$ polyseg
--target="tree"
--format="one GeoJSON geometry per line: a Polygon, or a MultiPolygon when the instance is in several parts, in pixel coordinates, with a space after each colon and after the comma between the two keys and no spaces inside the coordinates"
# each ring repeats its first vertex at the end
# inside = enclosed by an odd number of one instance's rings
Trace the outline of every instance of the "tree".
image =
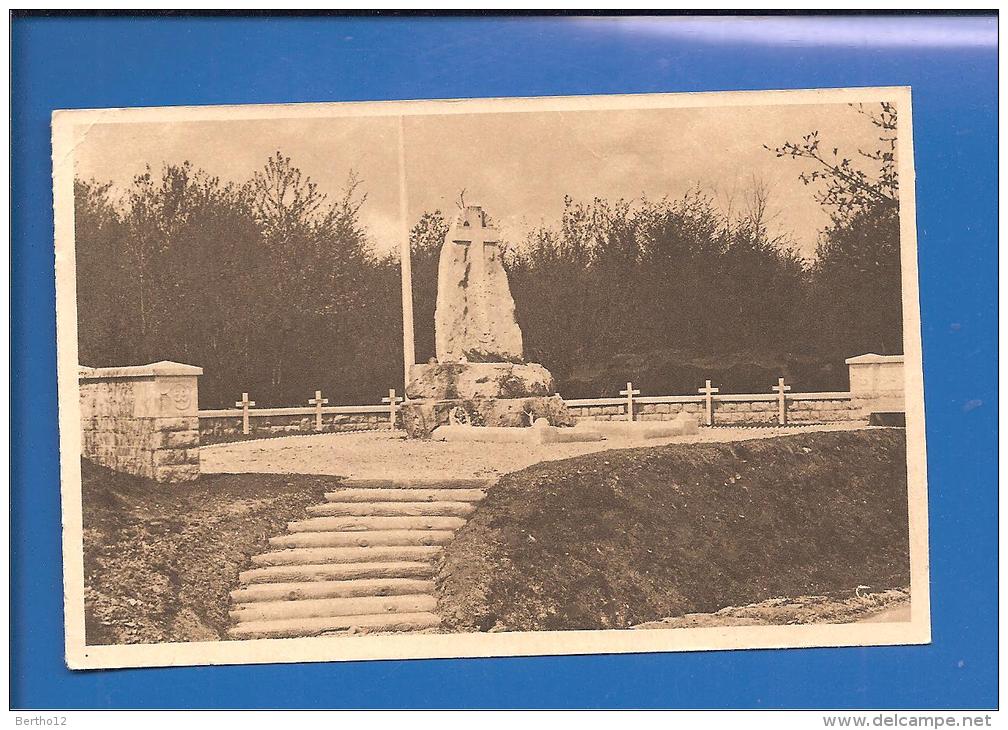
{"type": "Polygon", "coordinates": [[[116,344],[121,332],[128,330],[127,316],[133,309],[128,298],[130,291],[123,286],[129,281],[126,271],[128,265],[124,258],[126,231],[120,211],[111,197],[111,184],[77,179],[74,188],[75,212],[74,216],[77,281],[78,334],[79,360],[82,364],[97,365],[109,362],[108,355],[117,349],[116,344]]]}
{"type": "Polygon", "coordinates": [[[620,379],[648,377],[651,386],[674,390],[692,386],[691,374],[670,373],[659,365],[674,351],[707,359],[754,348],[769,354],[789,351],[806,279],[803,263],[781,236],[769,236],[767,190],[756,189],[748,207],[733,218],[716,206],[711,196],[696,189],[677,199],[576,202],[567,197],[559,228],[544,226],[532,230],[507,261],[527,357],[547,364],[562,383],[584,382],[583,396],[613,392],[606,370],[620,370],[620,379]]]}
{"type": "Polygon", "coordinates": [[[365,233],[359,222],[359,211],[365,200],[359,178],[351,171],[341,195],[334,203],[315,184],[278,151],[250,180],[253,217],[260,228],[267,268],[263,280],[271,283],[259,291],[265,303],[258,342],[261,362],[269,362],[270,388],[279,390],[312,389],[311,379],[318,382],[317,374],[304,364],[309,356],[330,362],[331,377],[347,377],[359,355],[356,349],[360,310],[368,299],[365,271],[371,264],[365,233]],[[322,332],[330,337],[327,348],[315,343],[322,332]],[[334,361],[328,351],[337,346],[345,352],[334,361]]]}
{"type": "Polygon", "coordinates": [[[834,216],[846,217],[873,206],[898,207],[898,171],[896,165],[897,124],[898,118],[895,104],[881,101],[878,112],[866,110],[862,104],[849,105],[869,120],[879,130],[878,147],[872,151],[856,150],[862,161],[871,161],[878,170],[870,173],[854,165],[854,157],[842,155],[838,147],[833,147],[831,153],[822,152],[818,129],[805,135],[800,143],[785,142],[779,147],[764,146],[779,158],[802,159],[813,161],[812,169],[801,173],[798,178],[806,185],[820,184],[814,195],[817,201],[831,210],[834,216]]]}
{"type": "Polygon", "coordinates": [[[823,353],[831,353],[836,357],[872,352],[881,354],[902,353],[902,302],[900,273],[899,184],[896,157],[898,115],[894,103],[882,102],[877,110],[868,110],[862,105],[851,106],[879,130],[876,150],[857,150],[861,163],[873,168],[867,171],[855,165],[853,156],[841,154],[838,147],[832,147],[832,155],[822,152],[818,131],[805,135],[800,143],[787,142],[771,150],[779,157],[811,161],[813,167],[798,176],[807,185],[816,185],[815,199],[830,212],[830,224],[820,235],[813,266],[810,305],[815,314],[816,332],[821,333],[815,345],[823,353]]]}
{"type": "Polygon", "coordinates": [[[438,270],[440,251],[449,230],[449,225],[441,210],[425,211],[410,231],[409,235],[413,281],[413,295],[415,329],[414,336],[417,355],[419,362],[423,362],[436,355],[434,324],[436,305],[438,278],[438,270]]]}
{"type": "Polygon", "coordinates": [[[344,402],[373,401],[397,379],[394,353],[399,325],[397,276],[368,249],[358,212],[366,197],[352,170],[343,191],[332,201],[280,153],[247,182],[224,182],[185,162],[139,175],[117,200],[109,184],[77,180],[75,186],[81,362],[90,365],[131,364],[169,358],[204,366],[200,398],[204,405],[224,405],[245,389],[264,405],[299,403],[318,387],[344,402]]]}
{"type": "Polygon", "coordinates": [[[317,184],[291,164],[291,159],[278,151],[267,162],[263,168],[254,173],[251,182],[253,194],[253,210],[256,221],[262,227],[267,239],[283,239],[315,221],[326,200],[326,196],[318,190],[317,184]]]}

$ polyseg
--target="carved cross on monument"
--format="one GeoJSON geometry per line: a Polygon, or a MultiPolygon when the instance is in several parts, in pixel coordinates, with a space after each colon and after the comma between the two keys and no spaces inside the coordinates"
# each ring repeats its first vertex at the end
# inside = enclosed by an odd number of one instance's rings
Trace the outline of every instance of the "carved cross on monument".
{"type": "Polygon", "coordinates": [[[785,393],[791,390],[791,386],[785,384],[785,378],[779,377],[777,385],[772,386],[772,390],[778,393],[778,423],[782,426],[786,425],[787,419],[786,397],[785,393]]]}
{"type": "Polygon", "coordinates": [[[396,425],[397,404],[403,401],[403,397],[397,397],[395,389],[390,389],[388,397],[383,397],[381,402],[389,404],[390,415],[389,416],[390,428],[394,430],[396,425]]]}
{"type": "Polygon", "coordinates": [[[640,389],[633,389],[632,383],[628,381],[626,385],[626,389],[620,391],[620,395],[625,395],[627,398],[627,419],[632,422],[634,419],[633,396],[641,393],[640,389]]]}
{"type": "Polygon", "coordinates": [[[711,388],[711,382],[709,379],[705,381],[705,387],[698,390],[698,393],[705,395],[705,422],[707,426],[713,426],[713,414],[714,408],[713,399],[713,395],[718,393],[719,389],[715,387],[711,388]]]}
{"type": "Polygon", "coordinates": [[[438,363],[462,363],[471,362],[490,363],[523,362],[522,338],[515,313],[515,308],[499,249],[502,239],[500,233],[480,206],[469,204],[454,218],[442,244],[438,266],[438,289],[435,313],[435,346],[438,363]]]}
{"type": "MultiPolygon", "coordinates": [[[[499,231],[492,223],[488,224],[485,212],[476,205],[472,210],[476,213],[472,216],[467,209],[465,219],[461,226],[456,227],[452,236],[452,243],[468,247],[468,259],[474,267],[472,278],[478,282],[484,282],[487,277],[487,262],[495,259],[500,238],[499,231]]],[[[482,313],[481,322],[484,330],[489,332],[489,319],[487,315],[487,298],[481,298],[482,313]]]]}
{"type": "Polygon", "coordinates": [[[322,397],[321,391],[316,390],[314,399],[309,399],[309,404],[315,406],[315,426],[316,430],[322,430],[322,406],[329,403],[328,399],[322,397]]]}
{"type": "Polygon", "coordinates": [[[250,401],[248,392],[243,392],[241,401],[235,403],[235,407],[242,407],[242,431],[244,435],[248,435],[250,432],[249,415],[249,408],[256,405],[255,401],[250,401]]]}

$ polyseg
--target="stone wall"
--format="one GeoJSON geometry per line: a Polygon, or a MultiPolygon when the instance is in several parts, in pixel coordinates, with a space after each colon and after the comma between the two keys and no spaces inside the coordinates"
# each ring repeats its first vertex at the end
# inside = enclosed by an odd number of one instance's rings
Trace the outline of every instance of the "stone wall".
{"type": "MultiPolygon", "coordinates": [[[[599,404],[587,404],[583,401],[565,401],[568,410],[575,420],[614,421],[627,420],[625,399],[618,402],[609,402],[610,399],[599,399],[599,404]]],[[[637,402],[634,407],[635,415],[635,420],[652,421],[673,420],[682,410],[690,413],[703,414],[703,402],[685,402],[650,404],[637,402]]]]}
{"type": "MultiPolygon", "coordinates": [[[[830,423],[850,421],[871,422],[872,413],[905,413],[904,390],[904,359],[902,355],[865,354],[847,359],[850,387],[847,392],[788,393],[786,399],[786,417],[788,423],[830,423]]],[[[713,425],[769,425],[778,423],[778,395],[769,394],[717,394],[713,396],[713,425]]],[[[696,414],[705,420],[706,404],[705,395],[683,395],[679,396],[648,396],[634,398],[634,420],[647,421],[673,420],[683,411],[696,414]]],[[[595,399],[577,399],[564,401],[574,420],[627,420],[627,403],[625,398],[599,398],[595,399]]]]}
{"type": "MultiPolygon", "coordinates": [[[[317,429],[314,411],[307,409],[257,409],[249,409],[249,435],[243,435],[241,410],[205,411],[199,415],[199,431],[203,445],[255,438],[264,438],[287,435],[383,430],[390,429],[390,415],[387,409],[374,412],[333,413],[331,408],[323,408],[322,429],[317,429]]],[[[401,423],[401,416],[397,421],[397,425],[401,423]]]]}
{"type": "Polygon", "coordinates": [[[83,456],[110,469],[163,482],[189,481],[198,478],[200,440],[197,413],[197,377],[203,373],[201,368],[165,361],[148,365],[112,368],[80,368],[79,379],[83,456]]]}
{"type": "MultiPolygon", "coordinates": [[[[787,398],[787,419],[789,423],[827,423],[862,420],[866,418],[860,404],[846,393],[830,394],[801,394],[787,398]]],[[[776,425],[778,417],[778,403],[775,394],[756,398],[749,396],[724,396],[714,398],[714,425],[776,425]]],[[[634,419],[640,421],[660,421],[673,420],[683,411],[696,414],[699,420],[704,416],[704,398],[686,397],[671,398],[666,402],[653,402],[657,399],[634,400],[634,419]]],[[[599,399],[594,403],[584,400],[566,401],[568,409],[576,420],[626,420],[626,401],[617,399],[599,399]]]]}

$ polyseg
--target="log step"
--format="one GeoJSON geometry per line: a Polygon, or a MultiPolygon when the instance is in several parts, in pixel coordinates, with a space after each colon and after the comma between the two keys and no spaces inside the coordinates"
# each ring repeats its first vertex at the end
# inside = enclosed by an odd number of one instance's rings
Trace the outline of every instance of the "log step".
{"type": "Polygon", "coordinates": [[[454,489],[417,489],[401,488],[397,489],[377,488],[346,488],[333,492],[327,492],[325,496],[326,500],[332,502],[392,502],[396,501],[411,502],[434,502],[443,501],[476,502],[481,500],[485,495],[485,491],[481,489],[458,488],[454,489]]]}
{"type": "Polygon", "coordinates": [[[290,532],[352,531],[383,530],[456,530],[462,527],[466,522],[465,518],[453,517],[419,516],[345,516],[343,517],[316,517],[289,523],[287,527],[290,532]]]}
{"type": "Polygon", "coordinates": [[[270,566],[367,562],[415,562],[432,560],[443,548],[438,545],[433,546],[386,546],[297,548],[268,552],[252,557],[252,563],[259,567],[270,566]]]}
{"type": "Polygon", "coordinates": [[[399,479],[395,480],[387,479],[346,479],[340,483],[340,487],[351,488],[413,489],[483,489],[493,483],[491,479],[399,479]]]}
{"type": "Polygon", "coordinates": [[[387,502],[341,502],[331,501],[320,505],[312,505],[307,508],[308,514],[316,516],[445,516],[466,517],[476,509],[472,503],[458,501],[412,502],[399,501],[387,502]]]}
{"type": "Polygon", "coordinates": [[[273,537],[269,539],[270,546],[281,548],[318,547],[338,547],[399,546],[418,545],[423,546],[447,544],[453,536],[453,530],[401,530],[333,531],[301,532],[273,537]]]}
{"type": "Polygon", "coordinates": [[[240,588],[231,592],[232,608],[229,615],[237,623],[228,631],[230,637],[239,639],[304,637],[341,633],[365,633],[432,630],[439,625],[433,577],[435,559],[473,512],[493,480],[469,479],[356,480],[350,478],[325,495],[327,501],[307,508],[308,518],[288,523],[286,534],[269,538],[270,550],[252,558],[252,568],[239,574],[240,588]]]}
{"type": "Polygon", "coordinates": [[[238,604],[260,601],[300,600],[326,598],[337,598],[403,595],[425,593],[433,593],[435,586],[431,580],[407,578],[367,579],[299,582],[283,582],[259,584],[249,584],[230,593],[232,601],[238,604]]]}
{"type": "Polygon", "coordinates": [[[307,600],[243,603],[229,613],[231,617],[240,622],[302,618],[323,618],[341,616],[372,615],[399,613],[415,613],[432,612],[436,606],[436,600],[433,595],[419,594],[407,595],[311,599],[307,600]]]}
{"type": "Polygon", "coordinates": [[[403,562],[396,562],[292,565],[272,566],[252,569],[239,573],[239,581],[243,584],[337,580],[349,580],[361,578],[429,578],[433,572],[433,564],[426,562],[403,562]]]}
{"type": "Polygon", "coordinates": [[[441,620],[434,613],[418,613],[394,614],[347,616],[320,618],[308,618],[243,622],[229,629],[229,636],[238,639],[309,637],[331,632],[345,632],[351,630],[364,633],[399,631],[417,631],[437,627],[441,620]]]}

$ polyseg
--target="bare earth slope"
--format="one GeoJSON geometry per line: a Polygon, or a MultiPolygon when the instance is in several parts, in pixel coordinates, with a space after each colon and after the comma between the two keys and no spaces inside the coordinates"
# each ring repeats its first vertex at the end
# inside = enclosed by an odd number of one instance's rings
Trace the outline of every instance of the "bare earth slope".
{"type": "Polygon", "coordinates": [[[204,475],[194,483],[165,486],[82,462],[86,642],[90,645],[224,639],[228,625],[229,593],[237,584],[239,571],[248,567],[250,556],[264,550],[269,537],[284,529],[287,521],[304,517],[306,506],[323,500],[323,493],[339,482],[331,477],[254,474],[238,475],[204,475]]]}
{"type": "Polygon", "coordinates": [[[545,630],[619,628],[694,612],[709,612],[783,596],[852,592],[859,584],[875,591],[909,586],[905,431],[873,429],[847,432],[815,433],[722,444],[681,444],[603,452],[540,464],[502,477],[446,550],[438,571],[439,611],[446,630],[545,630]]]}

